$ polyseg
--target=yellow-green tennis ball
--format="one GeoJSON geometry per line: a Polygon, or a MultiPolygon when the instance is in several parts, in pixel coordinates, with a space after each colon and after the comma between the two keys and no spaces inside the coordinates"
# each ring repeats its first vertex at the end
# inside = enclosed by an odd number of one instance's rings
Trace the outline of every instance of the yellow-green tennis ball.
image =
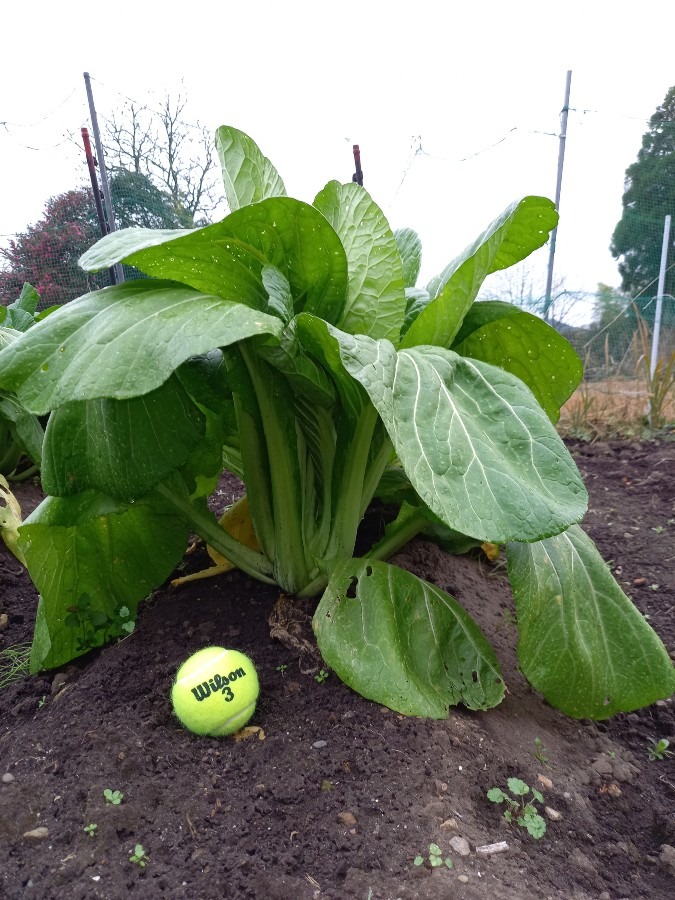
{"type": "Polygon", "coordinates": [[[183,725],[194,734],[215,737],[232,734],[241,729],[252,717],[259,693],[259,683],[257,673],[252,660],[241,652],[220,647],[207,647],[191,656],[179,667],[172,689],[171,698],[174,711],[183,725]]]}

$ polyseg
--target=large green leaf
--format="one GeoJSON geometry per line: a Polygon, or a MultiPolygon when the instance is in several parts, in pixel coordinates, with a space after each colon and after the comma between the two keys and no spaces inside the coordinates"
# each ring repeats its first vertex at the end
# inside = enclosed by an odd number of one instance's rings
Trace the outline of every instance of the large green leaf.
{"type": "Polygon", "coordinates": [[[675,669],[661,641],[616,582],[592,542],[579,526],[573,526],[564,533],[540,542],[526,545],[513,543],[507,546],[508,570],[516,604],[519,632],[518,655],[522,671],[531,683],[553,705],[572,716],[600,719],[648,705],[675,692],[675,669]]]}
{"type": "Polygon", "coordinates": [[[578,386],[583,375],[583,364],[571,344],[553,328],[541,319],[508,303],[498,301],[476,302],[466,316],[452,347],[459,354],[488,362],[514,374],[526,383],[554,423],[558,421],[560,409],[578,386]]]}
{"type": "Polygon", "coordinates": [[[422,248],[421,241],[417,233],[412,228],[403,228],[395,230],[394,234],[403,266],[404,282],[406,288],[415,288],[421,265],[422,255],[422,248]]]}
{"type": "Polygon", "coordinates": [[[93,488],[111,496],[129,500],[145,495],[153,486],[186,461],[191,452],[203,438],[205,431],[205,416],[192,401],[175,374],[159,388],[143,396],[126,400],[101,399],[68,403],[56,410],[50,418],[45,437],[45,449],[42,481],[44,492],[56,496],[65,496],[93,488]]]}
{"type": "Polygon", "coordinates": [[[382,211],[363,188],[356,183],[342,184],[332,180],[315,198],[314,205],[328,219],[340,238],[347,254],[349,277],[349,285],[347,301],[337,326],[348,332],[398,341],[406,306],[402,266],[396,240],[382,211]]]}
{"type": "Polygon", "coordinates": [[[485,277],[491,273],[515,264],[547,242],[549,232],[557,225],[558,216],[553,202],[545,198],[532,196],[513,203],[461,254],[448,265],[426,288],[433,299],[418,316],[405,335],[402,346],[409,347],[421,344],[431,344],[443,347],[450,346],[475,298],[485,277]]]}
{"type": "Polygon", "coordinates": [[[556,534],[583,517],[588,497],[576,467],[558,434],[528,388],[521,381],[502,369],[458,356],[455,352],[434,347],[420,347],[399,352],[387,341],[374,341],[362,336],[350,336],[330,328],[340,345],[342,362],[348,373],[363,385],[382,418],[401,463],[421,500],[449,527],[468,536],[499,543],[509,540],[530,541],[556,534]]]}
{"type": "Polygon", "coordinates": [[[312,206],[291,198],[274,197],[235,211],[221,222],[188,232],[163,232],[161,237],[155,230],[128,229],[115,232],[103,238],[81,257],[80,264],[86,271],[96,271],[120,262],[132,265],[154,278],[171,280],[186,284],[198,290],[267,311],[269,296],[264,286],[262,273],[266,266],[273,266],[281,272],[290,285],[296,312],[305,310],[333,323],[339,321],[345,303],[347,287],[347,260],[339,238],[324,216],[312,206]]]}
{"type": "Polygon", "coordinates": [[[497,705],[503,698],[504,686],[494,651],[476,624],[454,599],[436,587],[397,567],[367,560],[349,560],[336,569],[314,615],[313,625],[322,657],[343,681],[363,696],[407,715],[422,716],[440,719],[448,717],[448,707],[462,703],[470,709],[486,709],[497,705]]]}
{"type": "Polygon", "coordinates": [[[284,184],[278,172],[268,158],[264,156],[254,141],[244,132],[229,126],[223,126],[217,129],[215,141],[221,165],[227,202],[231,211],[274,196],[285,196],[286,192],[284,184]]]}
{"type": "MultiPolygon", "coordinates": [[[[129,504],[115,500],[92,490],[72,497],[46,499],[19,529],[19,545],[25,556],[32,580],[41,594],[31,661],[32,671],[56,667],[87,651],[82,645],[86,623],[76,627],[67,619],[72,609],[87,600],[87,612],[81,616],[94,625],[107,618],[113,627],[124,620],[133,623],[138,603],[167,578],[184,553],[189,534],[189,525],[159,498],[145,499],[129,504]]],[[[102,645],[111,628],[102,628],[86,642],[93,647],[102,645]]]]}
{"type": "Polygon", "coordinates": [[[282,328],[281,320],[240,304],[171,283],[148,281],[136,281],[89,294],[67,304],[32,328],[0,354],[0,387],[15,390],[21,402],[33,413],[42,414],[70,401],[108,397],[123,399],[143,395],[159,387],[175,369],[189,358],[261,333],[279,334],[282,328]]]}

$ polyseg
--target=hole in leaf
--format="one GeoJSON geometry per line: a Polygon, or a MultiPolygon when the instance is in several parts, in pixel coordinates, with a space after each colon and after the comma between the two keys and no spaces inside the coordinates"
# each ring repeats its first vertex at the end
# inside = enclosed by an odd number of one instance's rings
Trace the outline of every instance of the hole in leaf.
{"type": "Polygon", "coordinates": [[[473,671],[472,674],[472,681],[475,683],[477,683],[479,679],[478,678],[478,673],[475,671],[473,671]]]}
{"type": "Polygon", "coordinates": [[[351,576],[349,587],[348,586],[346,593],[347,598],[351,599],[355,599],[357,595],[358,580],[356,576],[351,576]]]}
{"type": "Polygon", "coordinates": [[[603,705],[605,706],[609,705],[610,701],[610,699],[609,697],[605,697],[603,701],[603,705]]]}
{"type": "Polygon", "coordinates": [[[368,565],[365,570],[365,571],[366,576],[370,576],[374,573],[373,572],[372,566],[368,565]]]}

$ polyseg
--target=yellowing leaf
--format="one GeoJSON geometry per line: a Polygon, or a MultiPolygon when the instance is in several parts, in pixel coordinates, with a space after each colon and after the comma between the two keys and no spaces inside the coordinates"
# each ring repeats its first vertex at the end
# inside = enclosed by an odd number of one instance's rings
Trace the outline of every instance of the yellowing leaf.
{"type": "Polygon", "coordinates": [[[22,523],[20,505],[10,489],[7,481],[4,476],[0,475],[0,533],[7,547],[22,564],[26,565],[24,557],[18,545],[18,528],[22,523]]]}
{"type": "MultiPolygon", "coordinates": [[[[259,551],[259,547],[250,516],[248,499],[245,494],[241,499],[226,509],[219,523],[226,532],[252,550],[259,551]]],[[[207,544],[207,551],[215,566],[184,576],[172,580],[172,586],[177,587],[190,582],[217,576],[230,571],[237,567],[225,557],[207,544]]]]}
{"type": "Polygon", "coordinates": [[[485,554],[487,558],[491,561],[498,559],[500,552],[500,548],[499,544],[494,543],[490,542],[485,542],[481,544],[481,548],[485,554]]]}
{"type": "Polygon", "coordinates": [[[261,741],[265,740],[266,735],[263,729],[258,726],[245,726],[233,735],[235,741],[240,742],[256,736],[261,741]]]}
{"type": "MultiPolygon", "coordinates": [[[[219,523],[226,532],[254,551],[259,551],[260,549],[253,527],[249,510],[248,498],[245,494],[240,500],[226,509],[219,523]]],[[[217,566],[228,566],[223,571],[228,571],[236,566],[207,544],[207,550],[211,558],[217,566]]]]}

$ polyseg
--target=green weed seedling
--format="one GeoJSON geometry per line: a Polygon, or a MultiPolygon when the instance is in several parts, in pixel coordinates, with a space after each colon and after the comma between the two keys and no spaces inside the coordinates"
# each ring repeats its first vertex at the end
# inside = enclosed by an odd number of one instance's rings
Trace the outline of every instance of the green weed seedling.
{"type": "MultiPolygon", "coordinates": [[[[428,857],[426,859],[432,868],[437,868],[444,865],[449,869],[453,868],[453,862],[448,856],[443,860],[442,852],[438,845],[432,842],[429,846],[429,850],[428,857]]],[[[425,861],[425,857],[419,855],[414,858],[414,865],[419,866],[423,865],[425,861]]]]}
{"type": "Polygon", "coordinates": [[[105,789],[103,792],[106,803],[113,805],[121,805],[124,795],[121,791],[117,790],[105,789]]]}
{"type": "Polygon", "coordinates": [[[322,684],[329,678],[329,674],[325,669],[321,669],[318,674],[314,676],[315,681],[320,684],[322,684]]]}
{"type": "Polygon", "coordinates": [[[145,867],[149,861],[149,858],[141,844],[135,844],[134,853],[129,857],[129,861],[137,865],[141,868],[145,867]]]}
{"type": "Polygon", "coordinates": [[[521,827],[525,828],[533,838],[540,839],[546,832],[546,822],[538,812],[534,804],[544,802],[543,796],[535,789],[531,789],[532,799],[528,801],[524,798],[531,792],[529,786],[520,779],[516,778],[509,778],[507,782],[508,788],[513,797],[498,788],[492,788],[487,793],[487,798],[492,802],[500,804],[504,803],[508,806],[504,813],[504,819],[511,824],[515,822],[521,827]]]}
{"type": "Polygon", "coordinates": [[[663,738],[658,741],[652,741],[648,748],[648,756],[650,761],[662,760],[667,757],[671,757],[675,756],[675,753],[669,750],[670,743],[668,739],[663,738]]]}
{"type": "Polygon", "coordinates": [[[94,838],[98,827],[96,823],[91,823],[83,827],[84,832],[88,834],[92,838],[94,838]]]}
{"type": "Polygon", "coordinates": [[[131,616],[128,606],[122,606],[111,615],[95,607],[89,594],[83,593],[77,603],[71,605],[66,608],[67,614],[64,620],[65,627],[76,630],[76,647],[80,652],[84,652],[112,639],[125,636],[131,633],[135,627],[135,621],[131,616]]]}
{"type": "Polygon", "coordinates": [[[540,762],[545,765],[549,765],[548,751],[543,745],[542,740],[538,737],[534,739],[535,750],[533,752],[534,757],[540,762]]]}
{"type": "Polygon", "coordinates": [[[285,675],[285,673],[288,667],[287,664],[280,664],[280,665],[276,667],[276,671],[280,673],[281,675],[285,675]]]}

